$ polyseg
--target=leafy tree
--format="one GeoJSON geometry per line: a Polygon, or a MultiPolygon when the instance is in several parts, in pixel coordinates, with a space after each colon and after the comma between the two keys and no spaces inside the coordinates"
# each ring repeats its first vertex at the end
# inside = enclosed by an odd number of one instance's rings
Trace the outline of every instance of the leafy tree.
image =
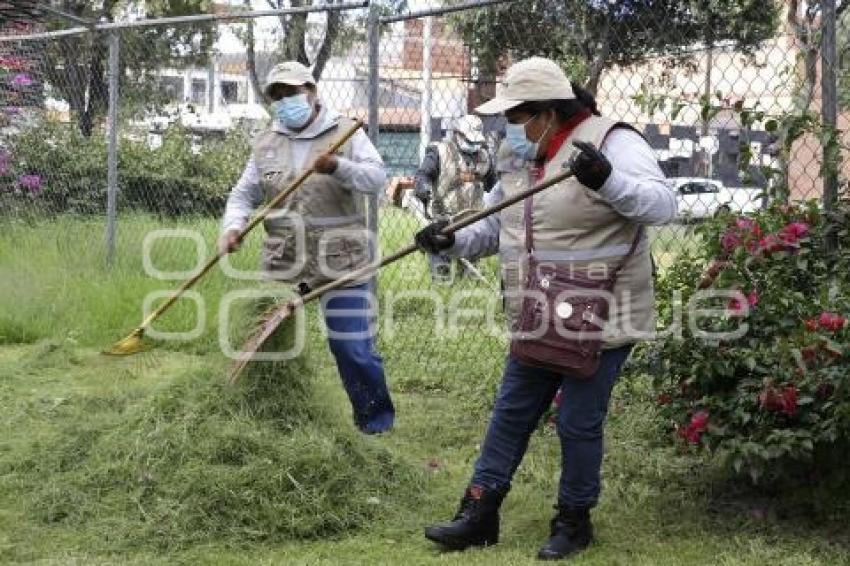
{"type": "Polygon", "coordinates": [[[454,18],[456,27],[477,58],[482,75],[493,77],[506,55],[518,58],[534,55],[543,55],[560,61],[577,76],[585,76],[588,89],[596,91],[602,71],[615,65],[629,66],[651,58],[664,57],[679,61],[687,60],[692,47],[699,44],[708,48],[719,43],[732,41],[742,50],[749,50],[775,33],[779,10],[778,4],[761,0],[624,0],[615,2],[595,0],[529,0],[498,5],[486,10],[462,12],[454,18]]]}
{"type": "MultiPolygon", "coordinates": [[[[289,14],[279,16],[282,33],[282,40],[273,54],[280,60],[295,60],[307,65],[312,65],[314,79],[319,80],[330,57],[342,48],[365,38],[366,16],[361,12],[353,16],[344,11],[337,10],[326,12],[325,34],[314,58],[309,58],[306,46],[306,38],[308,30],[307,14],[289,14]]],[[[245,32],[241,38],[246,47],[249,73],[253,87],[259,99],[263,99],[262,80],[257,70],[254,22],[248,20],[245,32]]],[[[347,0],[265,0],[271,9],[282,9],[315,6],[332,6],[336,4],[343,4],[347,0]]],[[[383,14],[396,13],[406,8],[408,0],[383,0],[375,3],[383,14]]],[[[253,4],[251,0],[244,0],[244,7],[249,10],[253,4]]]]}
{"type": "MultiPolygon", "coordinates": [[[[84,136],[90,136],[97,120],[105,114],[108,99],[107,74],[108,33],[92,33],[69,36],[44,42],[38,59],[39,70],[59,96],[68,102],[71,113],[84,136]]],[[[151,93],[154,85],[149,72],[169,60],[174,66],[204,63],[215,41],[215,27],[209,24],[181,24],[167,27],[145,27],[122,31],[121,69],[122,87],[134,86],[124,92],[132,92],[143,98],[151,93]]],[[[133,0],[129,2],[120,0],[57,0],[52,5],[66,13],[96,22],[113,21],[125,10],[143,4],[147,18],[201,14],[209,8],[209,0],[133,0]]],[[[50,27],[64,27],[64,22],[53,21],[50,27]]],[[[123,96],[125,101],[132,97],[123,96]]]]}

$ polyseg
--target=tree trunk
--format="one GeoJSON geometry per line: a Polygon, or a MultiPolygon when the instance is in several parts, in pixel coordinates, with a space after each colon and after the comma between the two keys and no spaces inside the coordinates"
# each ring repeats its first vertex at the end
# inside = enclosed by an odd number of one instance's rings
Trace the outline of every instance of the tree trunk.
{"type": "Polygon", "coordinates": [[[97,116],[105,112],[108,95],[108,86],[104,78],[105,70],[104,64],[106,57],[106,47],[99,36],[92,46],[92,52],[89,64],[89,69],[87,92],[88,94],[85,107],[80,118],[80,131],[86,138],[91,136],[97,116]]]}
{"type": "MultiPolygon", "coordinates": [[[[248,71],[251,84],[256,96],[256,99],[265,105],[269,103],[262,88],[260,80],[258,76],[256,65],[255,40],[255,28],[253,19],[248,19],[247,24],[246,53],[248,71]]],[[[251,9],[251,0],[245,0],[245,7],[251,9]]]]}
{"type": "MultiPolygon", "coordinates": [[[[280,18],[284,34],[283,43],[282,56],[284,60],[294,60],[306,65],[309,65],[304,41],[307,27],[307,13],[284,16],[280,18]]],[[[291,0],[291,8],[297,8],[305,6],[305,0],[291,0]]]]}
{"type": "Polygon", "coordinates": [[[585,87],[589,92],[595,96],[597,92],[602,73],[605,69],[610,52],[611,43],[610,32],[610,19],[606,18],[604,27],[599,40],[596,45],[596,49],[588,63],[588,76],[585,87]]]}
{"type": "Polygon", "coordinates": [[[313,71],[313,75],[316,81],[320,80],[321,76],[328,61],[332,55],[335,44],[341,28],[341,15],[340,11],[332,11],[327,13],[326,33],[322,44],[316,56],[313,71]]]}

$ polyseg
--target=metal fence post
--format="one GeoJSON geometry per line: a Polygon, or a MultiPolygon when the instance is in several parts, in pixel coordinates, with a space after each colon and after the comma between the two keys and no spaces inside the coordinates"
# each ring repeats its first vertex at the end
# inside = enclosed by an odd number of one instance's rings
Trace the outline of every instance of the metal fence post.
{"type": "Polygon", "coordinates": [[[106,238],[106,263],[110,265],[114,262],[116,238],[117,210],[118,158],[117,154],[118,146],[118,102],[120,31],[114,31],[109,34],[108,77],[108,109],[107,132],[108,149],[107,158],[107,215],[106,238]]]}
{"type": "Polygon", "coordinates": [[[368,102],[368,134],[373,143],[377,143],[379,124],[379,103],[378,99],[379,93],[379,56],[380,34],[380,13],[377,5],[371,5],[369,14],[367,34],[368,46],[368,84],[367,88],[368,102]]]}
{"type": "MultiPolygon", "coordinates": [[[[368,83],[367,87],[368,101],[368,134],[373,144],[377,146],[379,126],[379,54],[380,34],[380,13],[378,4],[371,3],[369,11],[367,34],[368,42],[368,83]]],[[[372,261],[376,261],[378,253],[378,215],[379,195],[375,194],[368,197],[367,202],[367,229],[371,238],[370,253],[372,261]]],[[[377,276],[373,275],[370,280],[370,288],[377,297],[377,276]]]]}
{"type": "Polygon", "coordinates": [[[428,16],[423,19],[422,46],[422,92],[420,108],[420,137],[419,160],[421,161],[424,157],[426,149],[431,140],[432,93],[432,18],[428,16]]]}
{"type": "MultiPolygon", "coordinates": [[[[836,0],[824,0],[822,5],[823,13],[823,32],[821,50],[821,57],[822,75],[821,79],[822,99],[822,118],[825,134],[822,139],[823,164],[822,168],[823,180],[823,201],[825,210],[829,211],[834,209],[838,196],[838,162],[840,158],[840,152],[837,135],[837,74],[836,70],[837,60],[836,33],[836,0]]],[[[828,236],[826,243],[828,250],[832,251],[837,248],[837,235],[833,230],[828,236]]]]}

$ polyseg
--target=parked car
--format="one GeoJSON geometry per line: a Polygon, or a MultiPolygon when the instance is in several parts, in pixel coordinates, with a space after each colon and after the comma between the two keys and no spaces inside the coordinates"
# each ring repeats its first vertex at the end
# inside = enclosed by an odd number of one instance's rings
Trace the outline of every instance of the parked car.
{"type": "Polygon", "coordinates": [[[722,182],[713,179],[703,178],[672,178],[670,181],[677,197],[678,207],[678,215],[681,220],[698,220],[711,217],[723,211],[747,214],[762,209],[763,190],[756,188],[733,188],[725,187],[722,182]]]}

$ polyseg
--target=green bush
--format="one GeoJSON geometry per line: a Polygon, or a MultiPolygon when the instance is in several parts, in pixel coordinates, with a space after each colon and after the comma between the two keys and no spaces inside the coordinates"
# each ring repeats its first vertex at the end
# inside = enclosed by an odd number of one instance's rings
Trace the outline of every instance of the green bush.
{"type": "Polygon", "coordinates": [[[845,275],[850,257],[849,204],[843,203],[836,214],[824,215],[814,201],[804,205],[777,205],[750,218],[721,217],[700,227],[705,247],[681,257],[658,286],[660,325],[667,330],[662,338],[642,350],[637,364],[654,374],[661,414],[672,437],[685,444],[701,446],[723,458],[735,472],[747,474],[755,481],[793,480],[819,473],[850,435],[850,330],[844,317],[850,312],[850,286],[845,275]],[[696,318],[697,313],[690,307],[718,309],[718,316],[696,318]],[[837,251],[830,252],[826,242],[831,231],[838,240],[837,251]],[[702,291],[724,291],[735,296],[706,298],[702,291]],[[741,336],[720,337],[715,333],[732,331],[737,328],[747,329],[741,336]],[[673,323],[676,319],[683,321],[678,331],[673,323]]]}
{"type": "MultiPolygon", "coordinates": [[[[222,213],[228,192],[238,177],[250,151],[247,136],[240,131],[232,131],[223,139],[193,145],[192,135],[181,127],[171,127],[163,134],[161,147],[153,149],[143,140],[123,136],[119,144],[118,210],[132,209],[167,216],[178,216],[191,214],[216,215],[222,213]]],[[[16,213],[52,214],[66,212],[82,214],[104,214],[106,207],[107,149],[104,135],[82,136],[74,125],[44,122],[15,136],[6,152],[6,167],[0,173],[0,199],[4,210],[16,213]]]]}

